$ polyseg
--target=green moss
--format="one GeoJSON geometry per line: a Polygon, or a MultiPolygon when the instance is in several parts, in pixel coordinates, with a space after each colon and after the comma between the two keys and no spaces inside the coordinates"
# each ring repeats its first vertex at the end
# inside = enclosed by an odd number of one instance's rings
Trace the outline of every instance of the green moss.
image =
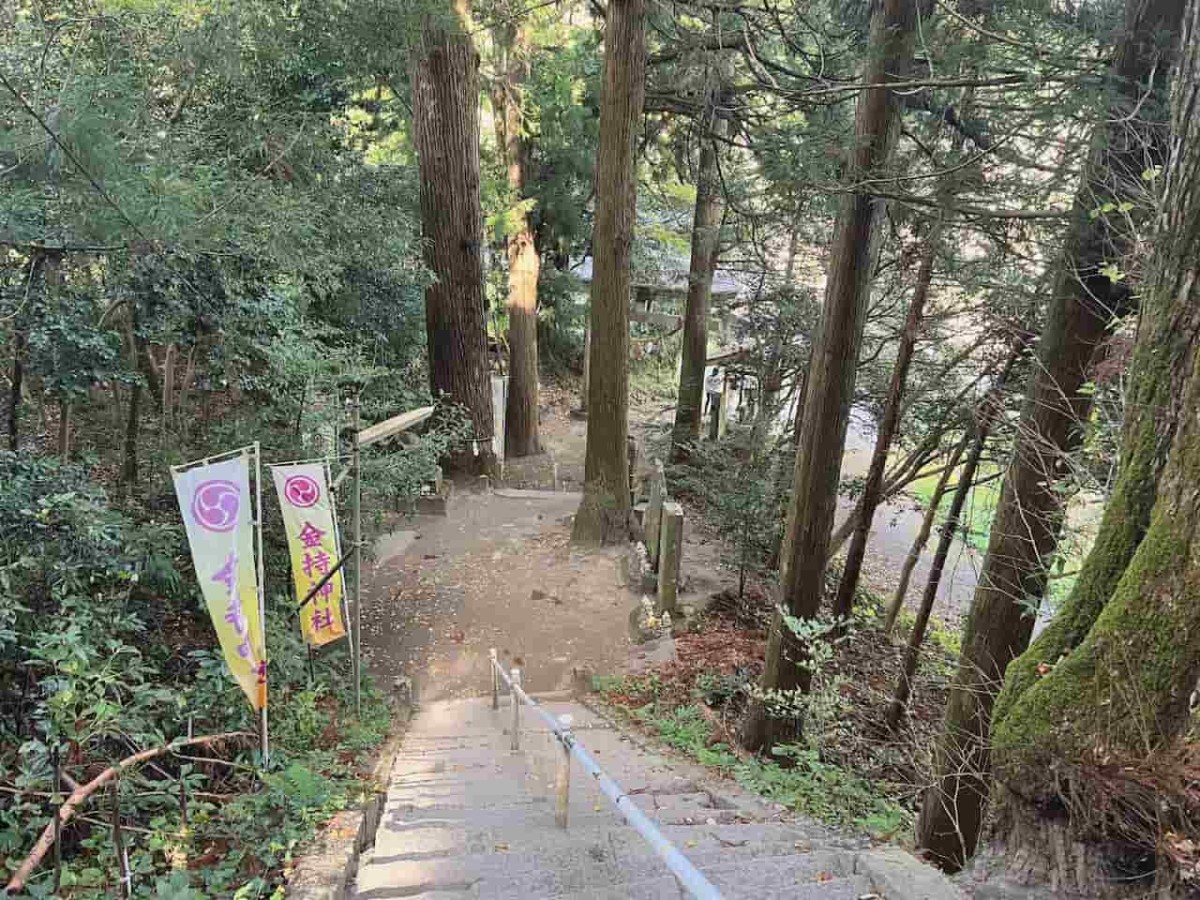
{"type": "Polygon", "coordinates": [[[1052,622],[1026,652],[1009,666],[1003,691],[997,701],[992,721],[998,723],[1008,716],[1016,703],[1039,678],[1039,667],[1053,664],[1083,641],[1108,602],[1140,544],[1156,500],[1158,478],[1173,429],[1158,427],[1164,411],[1169,408],[1170,371],[1166,352],[1155,352],[1165,337],[1160,334],[1139,344],[1135,361],[1136,377],[1133,400],[1128,404],[1132,412],[1123,437],[1121,471],[1106,507],[1094,546],[1085,561],[1069,595],[1052,622]]]}
{"type": "Polygon", "coordinates": [[[1189,568],[1190,548],[1187,534],[1169,511],[1159,510],[1152,525],[1111,599],[1080,646],[1033,684],[995,727],[993,735],[996,771],[1004,781],[1021,786],[1022,795],[1051,793],[1052,785],[1047,782],[1059,762],[1075,762],[1097,747],[1115,751],[1141,752],[1171,737],[1186,709],[1186,692],[1200,656],[1200,579],[1189,568]]]}

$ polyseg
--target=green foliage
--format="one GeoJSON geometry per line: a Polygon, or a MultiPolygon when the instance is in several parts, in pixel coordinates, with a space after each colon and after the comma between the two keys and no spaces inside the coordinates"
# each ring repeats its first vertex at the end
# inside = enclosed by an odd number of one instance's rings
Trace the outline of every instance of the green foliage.
{"type": "Polygon", "coordinates": [[[739,573],[739,582],[743,590],[748,575],[769,570],[778,549],[786,516],[787,486],[792,454],[785,445],[764,453],[754,444],[759,437],[754,430],[740,428],[722,442],[704,441],[692,448],[687,463],[670,465],[667,477],[673,491],[693,504],[733,550],[723,562],[739,573]]]}
{"type": "MultiPolygon", "coordinates": [[[[690,756],[703,765],[713,767],[732,777],[749,790],[800,813],[830,824],[853,826],[886,835],[896,834],[910,820],[910,814],[877,785],[846,770],[822,761],[817,751],[798,746],[777,747],[777,752],[787,760],[787,765],[756,759],[741,759],[724,743],[711,741],[712,727],[696,705],[668,707],[652,701],[633,710],[634,717],[669,746],[690,756]]],[[[625,685],[612,685],[609,690],[624,689],[625,685]]]]}
{"type": "MultiPolygon", "coordinates": [[[[113,762],[137,749],[162,745],[186,732],[189,720],[198,734],[254,729],[254,717],[228,675],[191,582],[175,569],[186,552],[178,525],[140,525],[116,510],[79,466],[0,451],[0,767],[16,790],[49,791],[51,754],[56,747],[77,778],[91,765],[113,762]]],[[[346,722],[351,700],[344,649],[323,650],[311,684],[289,596],[272,597],[268,616],[274,769],[260,783],[253,773],[257,755],[248,744],[239,755],[239,768],[204,777],[185,761],[167,756],[153,772],[135,770],[122,779],[122,815],[149,830],[125,835],[138,890],[161,880],[177,897],[199,889],[209,896],[268,895],[293,852],[332,811],[358,799],[361,788],[354,758],[379,743],[388,728],[388,713],[377,694],[368,688],[362,722],[346,722]],[[203,871],[166,876],[171,853],[198,854],[213,846],[225,848],[203,871]],[[183,828],[178,799],[180,790],[235,794],[233,801],[218,804],[199,797],[189,804],[190,829],[183,828]]],[[[64,882],[78,898],[111,896],[115,866],[106,830],[87,827],[69,828],[64,882]]],[[[44,801],[7,793],[0,797],[0,855],[15,867],[47,820],[44,801]]],[[[35,896],[47,893],[46,867],[29,889],[35,896]]]]}

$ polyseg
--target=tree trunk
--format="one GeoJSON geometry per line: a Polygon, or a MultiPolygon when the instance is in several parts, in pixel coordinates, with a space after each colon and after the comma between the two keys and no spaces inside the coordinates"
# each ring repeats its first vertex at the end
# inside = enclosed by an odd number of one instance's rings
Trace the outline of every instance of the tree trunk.
{"type": "Polygon", "coordinates": [[[173,416],[175,389],[175,374],[177,359],[177,351],[174,343],[170,343],[165,346],[162,374],[161,416],[165,438],[171,429],[173,416]]]}
{"type": "Polygon", "coordinates": [[[1167,199],[1150,263],[1143,329],[1149,334],[1134,356],[1132,397],[1149,399],[1146,409],[1132,408],[1118,488],[1121,505],[1136,518],[1151,486],[1137,482],[1158,480],[1148,529],[1131,555],[1116,523],[1103,522],[1101,532],[1116,531],[1094,546],[1084,571],[1090,574],[1089,593],[1113,584],[1109,597],[1084,599],[1098,611],[1088,614],[1081,604],[1072,610],[1072,625],[1094,618],[1085,638],[1063,659],[1049,659],[1040,676],[1012,704],[995,733],[998,775],[1011,791],[1034,802],[1069,789],[1074,769],[1097,753],[1142,757],[1166,744],[1186,726],[1200,668],[1200,506],[1196,502],[1196,472],[1200,470],[1200,425],[1194,412],[1200,403],[1200,70],[1200,2],[1191,0],[1183,17],[1180,60],[1176,75],[1172,144],[1166,189],[1167,199]],[[1156,463],[1163,439],[1160,429],[1176,429],[1164,467],[1156,463]],[[1118,576],[1113,573],[1128,556],[1129,563],[1118,576]]]}
{"type": "MultiPolygon", "coordinates": [[[[540,259],[536,246],[530,211],[522,206],[506,237],[508,264],[508,339],[510,368],[505,423],[505,457],[521,457],[540,453],[537,318],[540,259]]],[[[522,90],[529,73],[529,39],[526,25],[504,23],[494,30],[498,53],[497,66],[499,77],[495,92],[494,114],[506,166],[509,189],[515,202],[524,204],[530,147],[523,120],[522,90]]]]}
{"type": "Polygon", "coordinates": [[[865,555],[866,547],[874,515],[883,498],[883,478],[891,444],[898,429],[908,372],[914,353],[932,278],[936,242],[941,230],[940,225],[934,224],[922,245],[915,286],[901,334],[887,397],[859,504],[859,519],[850,542],[833,606],[833,614],[838,617],[850,617],[865,555]]]}
{"type": "MultiPolygon", "coordinates": [[[[10,451],[17,452],[19,448],[20,432],[20,418],[25,368],[25,356],[28,346],[28,334],[26,317],[19,313],[13,320],[13,353],[10,374],[10,389],[8,401],[8,443],[10,451]]],[[[41,289],[46,279],[49,255],[42,251],[35,250],[31,261],[26,290],[26,298],[41,289]]]]}
{"type": "Polygon", "coordinates": [[[464,451],[449,461],[453,470],[483,473],[494,470],[495,461],[491,442],[494,426],[489,369],[481,243],[483,233],[480,194],[478,98],[478,58],[468,34],[445,22],[426,22],[411,68],[414,143],[418,154],[421,178],[420,195],[424,261],[437,280],[425,292],[427,341],[432,392],[464,407],[472,422],[478,455],[464,451]]]}
{"type": "Polygon", "coordinates": [[[893,730],[898,727],[910,697],[912,681],[916,673],[920,651],[938,592],[945,565],[957,531],[963,510],[973,487],[981,459],[993,424],[1003,410],[1003,393],[1004,385],[1019,355],[1019,349],[1013,351],[996,384],[981,403],[973,441],[959,478],[939,539],[917,616],[907,642],[902,668],[887,714],[887,726],[893,730]]]}
{"type": "Polygon", "coordinates": [[[627,436],[629,313],[631,281],[631,252],[636,220],[635,134],[641,118],[645,89],[645,0],[610,0],[605,21],[605,52],[602,76],[600,134],[596,168],[596,211],[592,246],[594,257],[590,315],[591,326],[590,367],[584,497],[574,521],[573,541],[588,544],[628,541],[630,512],[627,436]]]}
{"type": "Polygon", "coordinates": [[[21,322],[14,324],[13,335],[13,355],[11,367],[8,409],[8,442],[10,451],[17,452],[19,448],[21,395],[23,389],[24,367],[24,358],[27,341],[27,335],[21,322]]]}
{"type": "Polygon", "coordinates": [[[58,403],[59,414],[56,445],[56,454],[64,461],[68,460],[70,455],[71,425],[71,403],[65,399],[60,399],[58,403]]]}
{"type": "Polygon", "coordinates": [[[793,288],[795,281],[795,265],[798,253],[800,228],[803,205],[797,204],[789,236],[788,248],[786,252],[784,276],[784,287],[793,288]]]}
{"type": "Polygon", "coordinates": [[[935,757],[935,783],[926,793],[918,826],[918,842],[941,867],[954,872],[975,852],[988,792],[991,709],[1009,663],[1026,648],[1046,582],[1048,561],[1055,551],[1065,509],[1059,483],[1066,473],[1067,456],[1081,444],[1092,392],[1082,390],[1092,356],[1113,317],[1125,304],[1125,290],[1102,273],[1108,261],[1121,259],[1129,251],[1130,237],[1105,216],[1090,215],[1099,205],[1138,196],[1143,189],[1142,173],[1161,145],[1164,117],[1161,101],[1144,95],[1143,84],[1165,78],[1156,42],[1181,0],[1129,0],[1125,33],[1109,73],[1115,88],[1104,127],[1098,128],[1074,208],[1065,250],[1060,259],[1048,319],[1039,344],[1039,361],[1029,381],[1012,460],[1003,487],[980,580],[964,636],[962,656],[948,702],[943,731],[935,757]]]}
{"type": "Polygon", "coordinates": [[[131,493],[135,490],[138,477],[138,448],[140,421],[140,402],[142,390],[141,382],[135,381],[131,386],[125,438],[124,455],[121,481],[125,488],[131,493]]]}
{"type": "MultiPolygon", "coordinates": [[[[794,480],[780,574],[781,598],[791,614],[801,618],[815,617],[820,606],[829,537],[835,511],[838,479],[873,266],[876,225],[886,201],[865,191],[844,195],[833,242],[822,321],[812,355],[798,440],[794,480]]],[[[843,181],[851,186],[882,173],[891,155],[898,129],[900,102],[887,88],[861,91],[857,104],[854,146],[847,163],[843,181]]],[[[865,82],[877,85],[904,78],[910,66],[919,4],[913,0],[883,0],[873,16],[865,82]]],[[[809,679],[796,664],[799,651],[777,612],[771,631],[762,686],[767,691],[807,690],[809,679]]],[[[797,723],[770,716],[764,702],[753,703],[742,737],[748,750],[767,748],[795,733],[797,723]]],[[[921,3],[922,16],[932,6],[921,3]]]]}
{"type": "Polygon", "coordinates": [[[686,460],[690,447],[699,442],[704,394],[705,363],[707,359],[708,325],[713,279],[718,261],[720,229],[723,211],[718,154],[718,140],[726,131],[726,121],[717,111],[722,104],[720,94],[712,89],[705,111],[705,121],[700,124],[702,136],[697,180],[687,300],[684,321],[683,348],[678,399],[672,436],[672,457],[677,463],[686,460]]]}
{"type": "Polygon", "coordinates": [[[885,632],[889,633],[893,631],[907,593],[912,574],[932,531],[940,505],[962,454],[971,440],[971,433],[968,429],[952,451],[949,460],[936,485],[918,533],[903,564],[896,590],[887,609],[884,627],[885,632]]]}
{"type": "MultiPolygon", "coordinates": [[[[1081,643],[1099,616],[1143,538],[1157,494],[1157,484],[1183,412],[1180,406],[1190,369],[1200,309],[1180,302],[1183,296],[1152,287],[1144,293],[1132,368],[1134,374],[1125,402],[1119,472],[1091,550],[1069,596],[1048,627],[1008,670],[1005,686],[996,702],[994,720],[1000,722],[1025,691],[1038,681],[1038,668],[1052,664],[1081,643]]],[[[1170,33],[1178,32],[1181,0],[1166,7],[1160,4],[1158,27],[1170,33]]]]}

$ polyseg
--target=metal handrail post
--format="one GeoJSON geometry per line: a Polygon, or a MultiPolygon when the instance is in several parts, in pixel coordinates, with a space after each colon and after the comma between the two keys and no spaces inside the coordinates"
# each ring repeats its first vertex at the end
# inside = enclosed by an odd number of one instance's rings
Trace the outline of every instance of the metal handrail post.
{"type": "Polygon", "coordinates": [[[509,686],[514,706],[513,750],[518,750],[519,706],[527,703],[545,723],[567,753],[576,757],[601,790],[614,804],[628,823],[645,839],[691,897],[701,900],[722,900],[721,893],[661,832],[656,825],[624,792],[620,785],[605,773],[569,729],[569,724],[555,719],[521,688],[521,671],[515,667],[509,675],[496,663],[492,668],[509,686]]]}
{"type": "Polygon", "coordinates": [[[555,822],[558,827],[564,829],[568,827],[571,757],[572,753],[571,746],[574,742],[574,738],[570,730],[572,723],[572,717],[568,714],[563,714],[557,718],[562,731],[559,736],[560,750],[557,764],[555,785],[556,791],[556,805],[555,822]]]}
{"type": "Polygon", "coordinates": [[[522,704],[520,697],[521,691],[521,670],[515,666],[511,671],[512,720],[511,733],[511,751],[515,753],[520,751],[520,708],[522,704]]]}
{"type": "Polygon", "coordinates": [[[491,677],[492,703],[492,709],[496,711],[499,707],[499,677],[497,671],[498,658],[496,647],[489,650],[491,677]]]}

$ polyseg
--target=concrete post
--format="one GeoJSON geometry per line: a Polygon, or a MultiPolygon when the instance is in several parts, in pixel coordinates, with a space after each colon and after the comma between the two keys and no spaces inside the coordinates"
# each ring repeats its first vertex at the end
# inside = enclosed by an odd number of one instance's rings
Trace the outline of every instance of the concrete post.
{"type": "Polygon", "coordinates": [[[499,707],[499,673],[497,669],[497,665],[498,657],[496,648],[490,648],[489,653],[492,696],[492,709],[496,711],[499,707]]]}
{"type": "Polygon", "coordinates": [[[520,751],[520,712],[522,704],[517,691],[521,684],[521,670],[515,667],[510,670],[510,675],[512,682],[511,698],[512,710],[511,744],[510,749],[515,753],[520,751]]]}
{"type": "Polygon", "coordinates": [[[555,821],[557,826],[564,829],[568,828],[569,795],[571,763],[571,752],[570,748],[572,717],[568,714],[563,714],[557,718],[563,730],[563,740],[560,744],[556,774],[556,806],[555,821]]]}
{"type": "Polygon", "coordinates": [[[663,504],[662,515],[658,577],[658,596],[660,609],[675,614],[677,610],[678,587],[682,550],[683,526],[683,509],[679,503],[671,501],[663,504]]]}
{"type": "Polygon", "coordinates": [[[656,459],[653,463],[649,487],[649,501],[644,517],[643,524],[650,570],[656,572],[659,560],[660,536],[663,507],[666,497],[665,478],[662,461],[656,459]]]}

